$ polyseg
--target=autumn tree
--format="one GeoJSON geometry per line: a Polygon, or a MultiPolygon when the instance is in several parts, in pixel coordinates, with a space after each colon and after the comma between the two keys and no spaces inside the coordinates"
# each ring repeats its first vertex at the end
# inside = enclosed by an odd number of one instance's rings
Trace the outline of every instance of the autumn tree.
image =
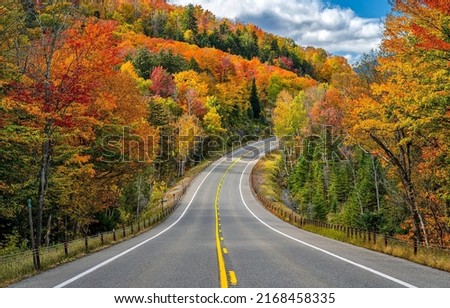
{"type": "Polygon", "coordinates": [[[448,242],[449,235],[448,222],[448,212],[445,207],[448,202],[448,162],[448,133],[449,78],[448,71],[449,58],[448,25],[448,6],[439,1],[421,1],[405,0],[395,2],[394,13],[388,17],[382,48],[382,56],[378,58],[379,65],[377,69],[381,77],[368,91],[362,90],[358,99],[353,100],[348,121],[354,139],[372,152],[377,153],[395,167],[395,172],[404,200],[410,214],[408,224],[414,236],[416,246],[422,243],[438,242],[441,246],[448,242]],[[436,170],[432,174],[426,170],[436,170]]]}
{"type": "Polygon", "coordinates": [[[205,132],[211,135],[219,135],[225,132],[225,130],[222,125],[222,119],[217,109],[217,98],[215,97],[208,97],[207,100],[207,112],[203,119],[203,125],[205,129],[205,132]]]}
{"type": "Polygon", "coordinates": [[[33,41],[28,50],[27,59],[18,59],[23,66],[24,76],[17,82],[8,95],[14,103],[17,110],[27,113],[29,117],[27,125],[39,128],[42,135],[42,141],[39,152],[41,156],[39,166],[37,202],[37,225],[36,230],[37,246],[41,243],[42,235],[43,215],[51,170],[52,158],[55,153],[56,138],[59,134],[68,128],[72,129],[84,122],[77,119],[96,118],[95,112],[91,107],[96,98],[96,88],[100,80],[111,74],[113,65],[117,63],[115,44],[112,34],[114,27],[113,23],[103,23],[81,22],[77,21],[70,6],[62,5],[48,8],[37,17],[38,28],[34,29],[37,36],[33,41]]]}
{"type": "Polygon", "coordinates": [[[158,180],[164,180],[170,177],[176,167],[174,167],[176,163],[176,150],[175,141],[176,121],[182,113],[182,110],[173,98],[152,97],[148,104],[148,121],[150,125],[158,129],[160,137],[159,142],[159,150],[155,158],[154,165],[158,175],[158,180]]]}
{"type": "Polygon", "coordinates": [[[294,98],[286,91],[282,91],[279,95],[273,113],[274,134],[280,139],[280,147],[283,151],[283,160],[285,164],[285,170],[287,174],[290,172],[297,158],[296,150],[298,149],[303,140],[305,129],[307,126],[307,119],[306,110],[304,106],[305,92],[302,92],[294,98]]]}
{"type": "Polygon", "coordinates": [[[201,140],[203,136],[203,130],[197,117],[193,115],[189,115],[185,114],[177,120],[176,127],[178,132],[176,136],[176,145],[178,156],[178,176],[184,176],[186,164],[191,164],[201,159],[200,158],[201,153],[198,153],[198,150],[201,144],[201,140]]]}
{"type": "Polygon", "coordinates": [[[291,138],[294,136],[299,135],[306,124],[306,111],[304,106],[303,101],[305,97],[304,91],[294,98],[286,91],[282,91],[278,96],[278,97],[274,111],[273,122],[274,120],[274,130],[276,135],[280,138],[291,138]]]}
{"type": "Polygon", "coordinates": [[[152,82],[150,88],[153,94],[164,98],[173,97],[175,94],[175,84],[172,75],[170,74],[164,69],[160,66],[154,68],[151,74],[150,78],[152,82]]]}
{"type": "Polygon", "coordinates": [[[206,99],[208,94],[209,88],[205,74],[200,74],[192,70],[188,70],[190,71],[180,72],[174,76],[174,80],[177,88],[178,100],[181,107],[190,115],[195,115],[198,117],[203,117],[206,112],[206,99]]]}

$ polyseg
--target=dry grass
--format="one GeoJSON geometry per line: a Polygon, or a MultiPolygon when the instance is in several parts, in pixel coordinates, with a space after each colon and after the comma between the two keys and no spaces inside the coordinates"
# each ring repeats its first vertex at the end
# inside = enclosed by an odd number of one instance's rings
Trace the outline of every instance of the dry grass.
{"type": "MultiPolygon", "coordinates": [[[[135,233],[131,234],[131,227],[125,228],[126,236],[124,237],[121,229],[116,231],[116,241],[113,240],[113,232],[103,233],[103,245],[100,236],[92,237],[88,238],[88,249],[86,250],[84,239],[78,239],[68,243],[68,254],[65,253],[64,245],[60,244],[46,248],[42,248],[40,252],[41,270],[37,271],[34,269],[32,253],[29,251],[0,259],[0,287],[4,287],[8,285],[43,271],[79,258],[89,253],[95,252],[106,248],[137,235],[137,224],[134,225],[135,233]]],[[[152,226],[145,229],[141,229],[142,232],[151,228],[152,226]]]]}
{"type": "Polygon", "coordinates": [[[255,187],[260,195],[269,200],[273,202],[280,202],[280,205],[282,205],[280,197],[281,193],[281,189],[278,184],[276,180],[276,176],[278,172],[278,162],[281,158],[281,154],[277,152],[273,152],[267,156],[257,163],[256,167],[257,171],[260,176],[257,179],[257,183],[255,183],[255,187]]]}

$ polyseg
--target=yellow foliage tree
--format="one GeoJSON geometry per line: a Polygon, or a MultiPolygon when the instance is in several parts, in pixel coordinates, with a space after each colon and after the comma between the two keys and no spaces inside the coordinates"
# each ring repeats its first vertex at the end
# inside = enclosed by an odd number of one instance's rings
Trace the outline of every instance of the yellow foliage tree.
{"type": "Polygon", "coordinates": [[[446,45],[440,41],[448,27],[449,16],[430,5],[437,1],[430,0],[425,3],[414,0],[396,1],[395,12],[387,20],[382,49],[384,56],[378,58],[377,78],[370,88],[365,88],[360,84],[353,87],[358,97],[351,99],[346,120],[350,132],[355,141],[370,151],[384,157],[387,162],[393,166],[395,171],[391,176],[396,178],[404,203],[410,214],[410,218],[405,226],[410,229],[415,241],[416,247],[421,243],[429,244],[435,242],[444,246],[450,242],[450,231],[447,205],[450,199],[448,188],[450,184],[449,154],[449,123],[450,83],[449,66],[450,44],[446,45]]]}

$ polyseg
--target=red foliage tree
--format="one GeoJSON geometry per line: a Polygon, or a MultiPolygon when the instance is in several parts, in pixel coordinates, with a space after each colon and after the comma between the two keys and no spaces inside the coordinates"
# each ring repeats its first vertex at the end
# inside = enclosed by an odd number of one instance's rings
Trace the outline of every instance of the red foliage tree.
{"type": "Polygon", "coordinates": [[[150,89],[154,95],[156,95],[165,98],[171,97],[175,95],[175,83],[173,80],[173,76],[166,71],[165,69],[160,66],[154,68],[151,74],[151,79],[152,83],[150,89]]]}

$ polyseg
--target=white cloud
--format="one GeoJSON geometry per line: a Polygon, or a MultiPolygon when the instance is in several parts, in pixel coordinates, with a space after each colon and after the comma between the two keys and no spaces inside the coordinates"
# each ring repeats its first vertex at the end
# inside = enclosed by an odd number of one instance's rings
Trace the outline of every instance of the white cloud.
{"type": "Polygon", "coordinates": [[[253,23],[265,30],[286,37],[292,37],[300,46],[308,46],[321,47],[330,52],[353,58],[363,53],[378,47],[382,30],[382,20],[358,17],[352,9],[326,4],[321,0],[260,0],[256,1],[246,0],[170,0],[169,3],[185,5],[190,3],[197,4],[219,16],[238,20],[248,23],[253,23]]]}

